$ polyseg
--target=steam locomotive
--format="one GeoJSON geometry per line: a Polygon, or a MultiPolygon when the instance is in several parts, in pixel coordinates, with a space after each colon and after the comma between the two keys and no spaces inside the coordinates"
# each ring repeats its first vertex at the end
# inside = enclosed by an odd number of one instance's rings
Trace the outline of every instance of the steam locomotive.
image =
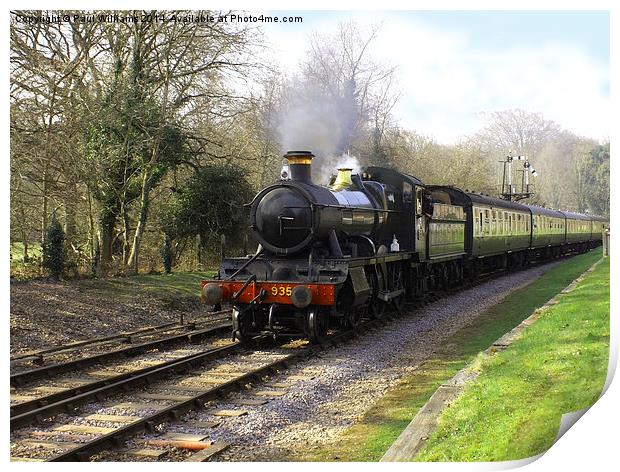
{"type": "Polygon", "coordinates": [[[460,285],[484,273],[519,268],[535,260],[552,258],[574,252],[584,252],[600,244],[608,221],[601,217],[551,210],[468,192],[453,186],[426,185],[415,177],[382,167],[366,167],[357,175],[348,168],[341,168],[327,187],[314,184],[311,177],[313,153],[306,151],[290,151],[285,156],[289,165],[281,180],[259,192],[250,205],[250,229],[259,246],[255,254],[244,258],[223,259],[217,278],[201,282],[201,299],[209,305],[231,303],[233,336],[242,341],[263,333],[289,337],[305,337],[314,342],[320,342],[331,328],[357,326],[363,318],[381,317],[389,309],[399,309],[403,301],[421,299],[429,293],[460,285]]]}

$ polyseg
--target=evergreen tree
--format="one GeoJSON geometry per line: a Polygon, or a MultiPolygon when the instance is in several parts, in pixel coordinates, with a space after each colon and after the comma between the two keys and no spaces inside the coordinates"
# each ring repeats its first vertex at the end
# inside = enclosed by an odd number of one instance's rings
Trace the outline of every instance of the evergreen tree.
{"type": "Polygon", "coordinates": [[[51,275],[55,279],[59,279],[62,275],[64,271],[66,261],[65,246],[64,248],[65,234],[61,225],[54,215],[53,218],[47,230],[45,239],[43,243],[43,266],[51,275]]]}

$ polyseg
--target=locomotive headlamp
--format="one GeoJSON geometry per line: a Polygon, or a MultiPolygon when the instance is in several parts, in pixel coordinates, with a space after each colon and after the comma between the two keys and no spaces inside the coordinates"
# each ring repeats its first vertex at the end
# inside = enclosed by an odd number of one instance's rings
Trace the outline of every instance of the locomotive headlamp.
{"type": "Polygon", "coordinates": [[[291,293],[291,300],[294,305],[298,308],[304,308],[310,305],[312,301],[312,292],[308,287],[304,286],[296,286],[291,293]]]}
{"type": "Polygon", "coordinates": [[[220,303],[223,297],[223,290],[218,284],[214,283],[208,283],[203,287],[202,292],[205,302],[210,305],[214,305],[220,303]]]}
{"type": "Polygon", "coordinates": [[[287,161],[284,161],[282,167],[280,176],[281,178],[281,180],[290,180],[290,172],[289,165],[287,161]]]}

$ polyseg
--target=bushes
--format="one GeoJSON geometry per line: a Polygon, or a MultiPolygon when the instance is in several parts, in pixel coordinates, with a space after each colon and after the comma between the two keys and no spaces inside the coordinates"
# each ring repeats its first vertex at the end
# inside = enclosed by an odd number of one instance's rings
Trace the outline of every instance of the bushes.
{"type": "Polygon", "coordinates": [[[224,164],[217,164],[197,168],[184,184],[175,190],[175,197],[160,209],[159,222],[160,229],[166,238],[161,253],[166,273],[170,272],[184,248],[193,246],[192,242],[196,241],[197,262],[199,268],[206,258],[215,256],[218,260],[221,254],[221,238],[225,237],[227,253],[231,255],[231,249],[237,249],[245,245],[245,240],[248,217],[244,207],[252,198],[253,193],[243,171],[237,167],[224,164]]]}

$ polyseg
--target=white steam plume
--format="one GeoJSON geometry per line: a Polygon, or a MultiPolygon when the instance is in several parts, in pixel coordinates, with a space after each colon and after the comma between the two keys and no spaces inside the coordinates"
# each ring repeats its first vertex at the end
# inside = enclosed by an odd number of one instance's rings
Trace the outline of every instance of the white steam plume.
{"type": "Polygon", "coordinates": [[[335,173],[338,167],[351,167],[359,171],[360,166],[357,159],[346,154],[346,147],[355,122],[355,112],[332,98],[318,85],[308,80],[295,80],[289,90],[289,97],[286,101],[287,105],[280,113],[278,129],[278,133],[282,147],[282,152],[302,150],[312,151],[315,156],[313,163],[313,179],[316,184],[327,184],[331,175],[335,173]]]}

